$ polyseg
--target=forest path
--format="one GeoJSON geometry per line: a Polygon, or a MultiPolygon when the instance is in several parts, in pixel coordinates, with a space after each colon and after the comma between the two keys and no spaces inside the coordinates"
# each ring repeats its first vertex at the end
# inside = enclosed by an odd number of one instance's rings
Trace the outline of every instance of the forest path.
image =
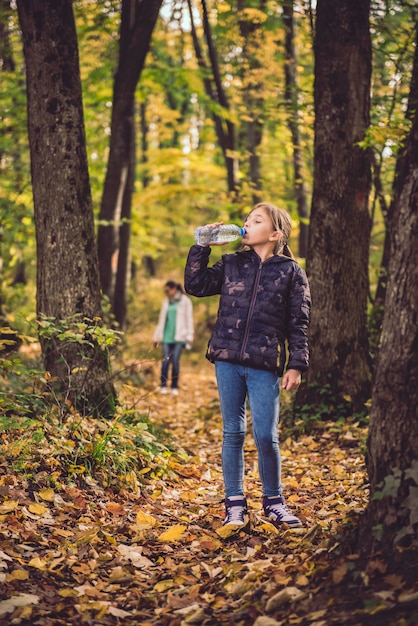
{"type": "Polygon", "coordinates": [[[357,554],[340,557],[338,547],[340,526],[364,508],[367,496],[363,450],[365,430],[352,421],[329,424],[309,435],[301,435],[296,439],[281,435],[283,481],[287,503],[304,522],[304,529],[277,531],[261,516],[261,494],[254,441],[249,431],[246,442],[246,487],[252,525],[251,531],[224,541],[218,534],[224,514],[221,466],[221,421],[213,367],[205,365],[183,367],[179,396],[159,394],[154,372],[141,388],[125,387],[123,393],[155,425],[169,432],[177,452],[168,459],[168,473],[155,476],[156,468],[143,468],[144,477],[154,474],[136,493],[101,488],[92,483],[90,487],[64,486],[49,499],[34,494],[41,508],[36,509],[26,483],[18,476],[9,476],[6,502],[16,502],[15,510],[0,510],[0,580],[3,584],[0,600],[0,624],[38,625],[103,624],[182,626],[188,624],[235,624],[265,626],[276,624],[334,624],[329,613],[332,609],[319,592],[327,579],[321,573],[333,568],[333,584],[340,585],[357,559],[357,554]]]}

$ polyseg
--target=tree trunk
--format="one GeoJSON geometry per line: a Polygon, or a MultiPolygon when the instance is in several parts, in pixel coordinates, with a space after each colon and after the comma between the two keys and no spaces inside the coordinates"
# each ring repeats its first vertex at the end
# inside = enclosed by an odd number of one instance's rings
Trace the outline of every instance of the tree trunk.
{"type": "MultiPolygon", "coordinates": [[[[208,97],[215,103],[228,108],[226,97],[222,84],[219,78],[219,71],[213,44],[211,41],[210,26],[207,18],[206,5],[203,3],[204,17],[206,14],[206,36],[211,43],[212,52],[212,77],[217,71],[218,75],[218,81],[221,91],[221,96],[218,91],[216,86],[214,89],[212,85],[212,80],[209,76],[209,72],[205,62],[195,26],[193,10],[191,0],[187,0],[191,25],[191,31],[194,48],[199,67],[202,71],[202,79],[205,91],[208,97]],[[213,62],[216,64],[213,68],[213,62]]],[[[212,118],[214,122],[217,138],[224,157],[227,174],[227,184],[228,192],[234,196],[238,188],[238,163],[235,150],[235,133],[233,124],[231,122],[225,123],[221,116],[212,111],[212,118]]]]}
{"type": "Polygon", "coordinates": [[[285,78],[286,84],[285,93],[288,109],[288,126],[292,137],[294,186],[298,214],[300,222],[299,239],[299,257],[306,258],[308,251],[309,221],[309,212],[304,179],[302,151],[299,124],[299,105],[297,71],[297,57],[294,43],[295,35],[294,4],[293,0],[283,0],[283,17],[285,33],[285,78]]]}
{"type": "Polygon", "coordinates": [[[239,29],[243,40],[242,49],[242,79],[243,98],[246,114],[246,119],[244,123],[246,140],[245,151],[249,156],[249,178],[252,191],[253,204],[262,201],[261,190],[262,182],[258,150],[262,140],[264,125],[263,119],[264,115],[263,107],[264,103],[263,91],[264,87],[262,76],[262,61],[260,57],[260,50],[263,45],[263,24],[265,20],[266,0],[259,0],[256,7],[250,6],[255,3],[239,0],[237,4],[239,29]],[[251,9],[250,13],[246,11],[248,5],[251,9]],[[256,9],[257,13],[252,13],[256,9]]]}
{"type": "MultiPolygon", "coordinates": [[[[225,111],[229,111],[229,104],[221,77],[219,67],[216,51],[212,36],[208,15],[206,0],[201,0],[203,20],[203,27],[208,49],[208,53],[218,101],[225,111]]],[[[226,143],[224,151],[228,177],[228,190],[235,196],[238,191],[239,184],[238,179],[238,159],[236,151],[235,126],[227,115],[225,122],[226,131],[225,133],[226,143]]]]}
{"type": "MultiPolygon", "coordinates": [[[[101,312],[98,264],[94,234],[94,222],[86,151],[77,40],[71,0],[18,0],[17,4],[23,39],[27,82],[28,122],[37,247],[37,316],[48,316],[58,325],[71,326],[73,319],[82,320],[93,331],[101,312]]],[[[41,334],[41,344],[47,370],[57,379],[61,388],[81,411],[107,414],[113,413],[115,396],[111,379],[107,353],[97,343],[88,329],[86,335],[77,343],[60,338],[56,332],[47,339],[41,334]]]]}
{"type": "Polygon", "coordinates": [[[131,149],[131,157],[129,163],[126,183],[122,200],[121,221],[119,232],[119,249],[115,285],[113,310],[115,318],[122,330],[125,326],[127,311],[127,296],[131,273],[130,270],[130,239],[131,227],[132,205],[132,196],[134,188],[135,178],[135,135],[134,128],[132,128],[131,149]]]}
{"type": "Polygon", "coordinates": [[[114,300],[115,278],[117,269],[119,245],[119,233],[122,207],[128,200],[124,193],[129,179],[132,154],[132,141],[134,130],[134,116],[135,90],[142,71],[150,44],[151,37],[158,15],[163,0],[149,0],[143,3],[136,0],[123,0],[120,39],[119,60],[114,85],[109,157],[100,212],[100,222],[98,232],[98,244],[101,286],[104,293],[108,295],[114,310],[114,300]]]}
{"type": "Polygon", "coordinates": [[[315,50],[315,82],[314,93],[315,105],[314,180],[307,268],[313,295],[313,308],[310,330],[311,364],[303,385],[297,395],[296,409],[303,404],[323,402],[324,392],[329,391],[329,405],[335,406],[336,401],[345,402],[350,398],[348,409],[361,410],[363,404],[370,396],[371,377],[369,360],[366,316],[368,292],[368,257],[370,233],[370,219],[368,205],[371,176],[371,154],[357,145],[363,138],[369,123],[370,80],[371,68],[371,46],[369,28],[369,2],[364,0],[319,0],[317,6],[315,50]]]}
{"type": "MultiPolygon", "coordinates": [[[[376,355],[384,312],[384,305],[387,287],[388,269],[390,259],[391,241],[394,207],[404,186],[404,177],[406,171],[403,162],[406,156],[405,147],[401,144],[397,155],[395,175],[393,184],[392,195],[392,200],[388,208],[385,198],[380,175],[381,165],[383,157],[380,155],[379,161],[375,163],[374,172],[374,184],[377,197],[380,203],[385,226],[385,234],[382,258],[381,260],[379,277],[374,300],[370,324],[370,331],[371,335],[374,339],[373,352],[376,355]]],[[[418,76],[412,74],[410,91],[406,115],[406,119],[411,123],[413,115],[418,106],[418,76]]]]}
{"type": "Polygon", "coordinates": [[[370,545],[371,538],[384,540],[385,549],[397,553],[391,541],[408,541],[415,538],[418,527],[418,366],[418,129],[418,110],[416,104],[418,81],[418,44],[415,49],[414,66],[409,110],[414,118],[409,136],[397,165],[393,210],[390,262],[381,340],[374,381],[370,422],[367,463],[371,490],[364,535],[364,541],[370,545]]]}

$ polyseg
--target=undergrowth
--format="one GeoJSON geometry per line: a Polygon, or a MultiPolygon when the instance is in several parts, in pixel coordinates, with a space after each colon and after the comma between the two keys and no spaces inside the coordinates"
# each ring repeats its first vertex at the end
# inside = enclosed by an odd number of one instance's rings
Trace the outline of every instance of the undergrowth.
{"type": "Polygon", "coordinates": [[[141,484],[158,478],[170,472],[170,459],[178,454],[167,433],[153,425],[148,417],[126,403],[119,402],[112,419],[90,415],[83,415],[71,404],[65,391],[60,393],[51,383],[48,373],[43,370],[38,358],[22,358],[11,351],[0,356],[0,462],[31,480],[42,473],[52,485],[67,484],[112,486],[112,488],[128,489],[138,492],[141,484]]]}

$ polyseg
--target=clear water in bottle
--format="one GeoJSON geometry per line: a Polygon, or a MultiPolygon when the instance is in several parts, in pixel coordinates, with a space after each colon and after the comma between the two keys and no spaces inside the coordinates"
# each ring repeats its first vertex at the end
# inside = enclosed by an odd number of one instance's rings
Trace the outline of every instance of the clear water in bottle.
{"type": "Polygon", "coordinates": [[[202,226],[195,229],[194,233],[194,237],[197,244],[201,244],[222,243],[234,241],[246,233],[246,229],[233,224],[228,224],[226,225],[222,225],[212,228],[206,226],[202,226]]]}

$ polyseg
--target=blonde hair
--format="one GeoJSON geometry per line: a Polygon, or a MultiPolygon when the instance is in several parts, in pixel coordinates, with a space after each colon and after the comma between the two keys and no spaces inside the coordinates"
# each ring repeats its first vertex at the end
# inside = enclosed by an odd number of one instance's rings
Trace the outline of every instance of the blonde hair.
{"type": "Polygon", "coordinates": [[[254,206],[250,213],[250,214],[257,209],[262,209],[268,214],[271,220],[274,231],[280,231],[283,235],[276,243],[273,250],[274,254],[282,254],[293,259],[294,257],[288,245],[288,240],[290,236],[292,226],[291,219],[288,212],[269,203],[261,202],[254,206]]]}

